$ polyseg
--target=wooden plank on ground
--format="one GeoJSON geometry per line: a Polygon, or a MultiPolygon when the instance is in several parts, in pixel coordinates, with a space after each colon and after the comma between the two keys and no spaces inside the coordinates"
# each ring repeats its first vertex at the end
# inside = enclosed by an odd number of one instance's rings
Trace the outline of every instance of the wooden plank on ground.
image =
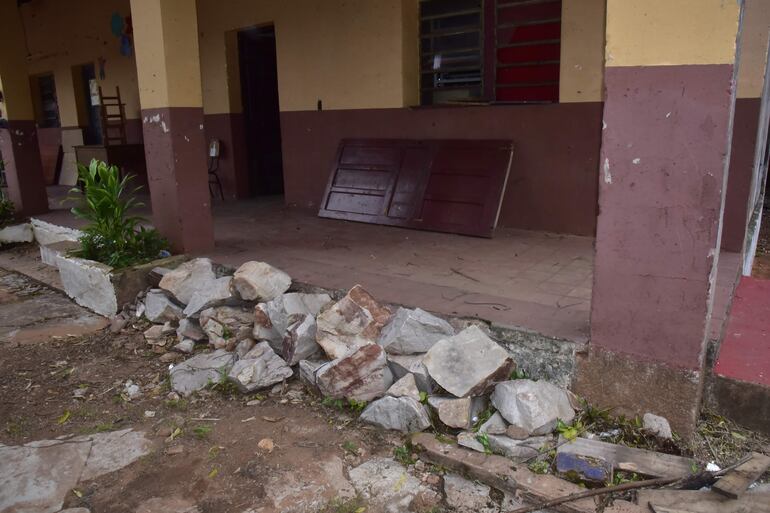
{"type": "Polygon", "coordinates": [[[558,448],[557,452],[563,452],[601,459],[613,465],[615,469],[637,473],[652,477],[675,477],[686,476],[699,470],[698,464],[693,460],[688,458],[618,445],[584,438],[577,438],[571,442],[565,443],[558,448]]]}
{"type": "Polygon", "coordinates": [[[749,491],[737,500],[731,499],[710,491],[651,489],[641,490],[637,493],[638,505],[643,508],[647,508],[651,505],[657,507],[678,508],[690,513],[770,513],[770,491],[749,491]]]}
{"type": "MultiPolygon", "coordinates": [[[[465,449],[453,444],[442,443],[429,433],[419,433],[412,436],[412,443],[420,452],[420,458],[426,461],[472,477],[486,484],[504,492],[517,495],[524,502],[537,504],[583,491],[579,486],[551,475],[541,475],[533,473],[524,465],[517,465],[510,459],[495,455],[488,455],[465,449]]],[[[596,504],[591,497],[552,507],[548,510],[566,513],[596,513],[596,504]]],[[[617,500],[605,509],[605,513],[648,513],[649,509],[640,507],[627,501],[617,500]]]]}
{"type": "Polygon", "coordinates": [[[749,460],[736,467],[728,472],[713,485],[713,490],[729,498],[736,499],[742,495],[748,488],[753,483],[766,471],[770,468],[770,456],[754,452],[749,460]]]}

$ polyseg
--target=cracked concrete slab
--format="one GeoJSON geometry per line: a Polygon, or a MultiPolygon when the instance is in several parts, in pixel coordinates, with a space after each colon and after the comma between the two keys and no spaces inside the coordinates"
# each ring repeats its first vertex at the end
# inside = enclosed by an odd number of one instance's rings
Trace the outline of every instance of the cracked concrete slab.
{"type": "Polygon", "coordinates": [[[77,336],[95,332],[107,326],[108,320],[80,307],[61,294],[24,276],[0,268],[0,342],[21,343],[35,343],[47,341],[52,337],[77,336]]]}
{"type": "Polygon", "coordinates": [[[126,430],[60,440],[43,440],[20,446],[0,445],[0,513],[54,513],[60,511],[66,496],[77,484],[123,468],[152,451],[152,445],[142,432],[126,430]]]}

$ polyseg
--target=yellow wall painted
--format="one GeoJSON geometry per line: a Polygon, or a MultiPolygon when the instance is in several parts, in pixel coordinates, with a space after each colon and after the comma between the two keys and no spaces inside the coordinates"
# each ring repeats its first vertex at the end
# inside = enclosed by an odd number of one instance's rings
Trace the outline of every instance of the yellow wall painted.
{"type": "Polygon", "coordinates": [[[400,107],[405,105],[404,76],[402,61],[402,0],[396,0],[261,0],[229,0],[227,9],[222,8],[222,0],[198,0],[202,76],[205,113],[220,113],[240,110],[238,106],[229,106],[225,33],[231,30],[273,23],[276,31],[280,108],[284,111],[315,109],[317,100],[322,100],[324,109],[400,107]]]}
{"type": "Polygon", "coordinates": [[[737,96],[741,98],[761,98],[763,86],[766,61],[766,54],[768,47],[768,34],[770,30],[770,3],[766,0],[746,0],[742,31],[740,43],[740,58],[737,89],[737,96]]]}
{"type": "Polygon", "coordinates": [[[94,63],[98,80],[106,95],[114,94],[116,85],[120,87],[128,118],[139,118],[139,104],[135,61],[133,56],[121,56],[120,51],[120,40],[112,34],[110,23],[113,12],[125,17],[130,14],[129,0],[70,0],[64,1],[35,0],[21,6],[31,59],[29,66],[32,74],[54,72],[62,126],[78,126],[78,113],[75,98],[76,91],[72,76],[72,66],[94,63]],[[99,57],[105,58],[105,80],[99,80],[99,57]]]}
{"type": "Polygon", "coordinates": [[[139,80],[139,93],[143,109],[166,107],[201,107],[202,103],[196,4],[195,0],[131,0],[131,9],[133,20],[139,80]]]}
{"type": "Polygon", "coordinates": [[[734,62],[736,37],[739,19],[739,2],[735,0],[607,0],[606,59],[607,66],[638,66],[704,64],[730,64],[734,62]]]}
{"type": "Polygon", "coordinates": [[[23,29],[16,0],[0,0],[0,20],[2,20],[0,30],[0,76],[3,80],[4,106],[3,113],[7,120],[34,120],[34,113],[26,60],[27,52],[23,29]]]}
{"type": "Polygon", "coordinates": [[[605,32],[605,8],[606,0],[563,0],[562,13],[560,70],[560,102],[576,102],[599,101],[603,100],[603,79],[605,32]]]}

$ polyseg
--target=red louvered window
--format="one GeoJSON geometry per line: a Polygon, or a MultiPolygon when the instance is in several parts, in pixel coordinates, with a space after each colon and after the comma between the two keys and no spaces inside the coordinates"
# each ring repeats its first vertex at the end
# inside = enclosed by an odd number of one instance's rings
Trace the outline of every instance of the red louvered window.
{"type": "Polygon", "coordinates": [[[421,103],[425,105],[450,103],[497,102],[558,102],[559,87],[560,44],[562,0],[421,0],[420,5],[420,51],[421,103]]]}

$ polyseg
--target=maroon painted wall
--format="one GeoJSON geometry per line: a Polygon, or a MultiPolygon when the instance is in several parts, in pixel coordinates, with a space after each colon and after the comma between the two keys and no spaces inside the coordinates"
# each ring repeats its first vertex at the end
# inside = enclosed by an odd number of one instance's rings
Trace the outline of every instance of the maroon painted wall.
{"type": "Polygon", "coordinates": [[[559,104],[421,108],[413,109],[379,109],[281,112],[281,124],[286,204],[317,210],[323,194],[339,142],[342,138],[436,138],[509,139],[515,143],[514,157],[500,216],[499,226],[593,236],[596,226],[598,178],[602,112],[602,103],[567,103],[559,104]]]}
{"type": "Polygon", "coordinates": [[[43,169],[44,177],[46,185],[50,185],[54,183],[59,150],[61,143],[61,128],[37,128],[38,137],[38,141],[43,169]]]}
{"type": "Polygon", "coordinates": [[[217,173],[226,199],[237,199],[249,197],[247,148],[244,129],[243,115],[239,113],[205,114],[205,131],[207,147],[212,139],[218,139],[220,143],[220,152],[219,165],[217,173]]]}
{"type": "Polygon", "coordinates": [[[726,195],[721,246],[725,250],[733,252],[742,252],[746,229],[747,211],[753,171],[761,98],[738,98],[736,102],[731,155],[726,195]]]}

